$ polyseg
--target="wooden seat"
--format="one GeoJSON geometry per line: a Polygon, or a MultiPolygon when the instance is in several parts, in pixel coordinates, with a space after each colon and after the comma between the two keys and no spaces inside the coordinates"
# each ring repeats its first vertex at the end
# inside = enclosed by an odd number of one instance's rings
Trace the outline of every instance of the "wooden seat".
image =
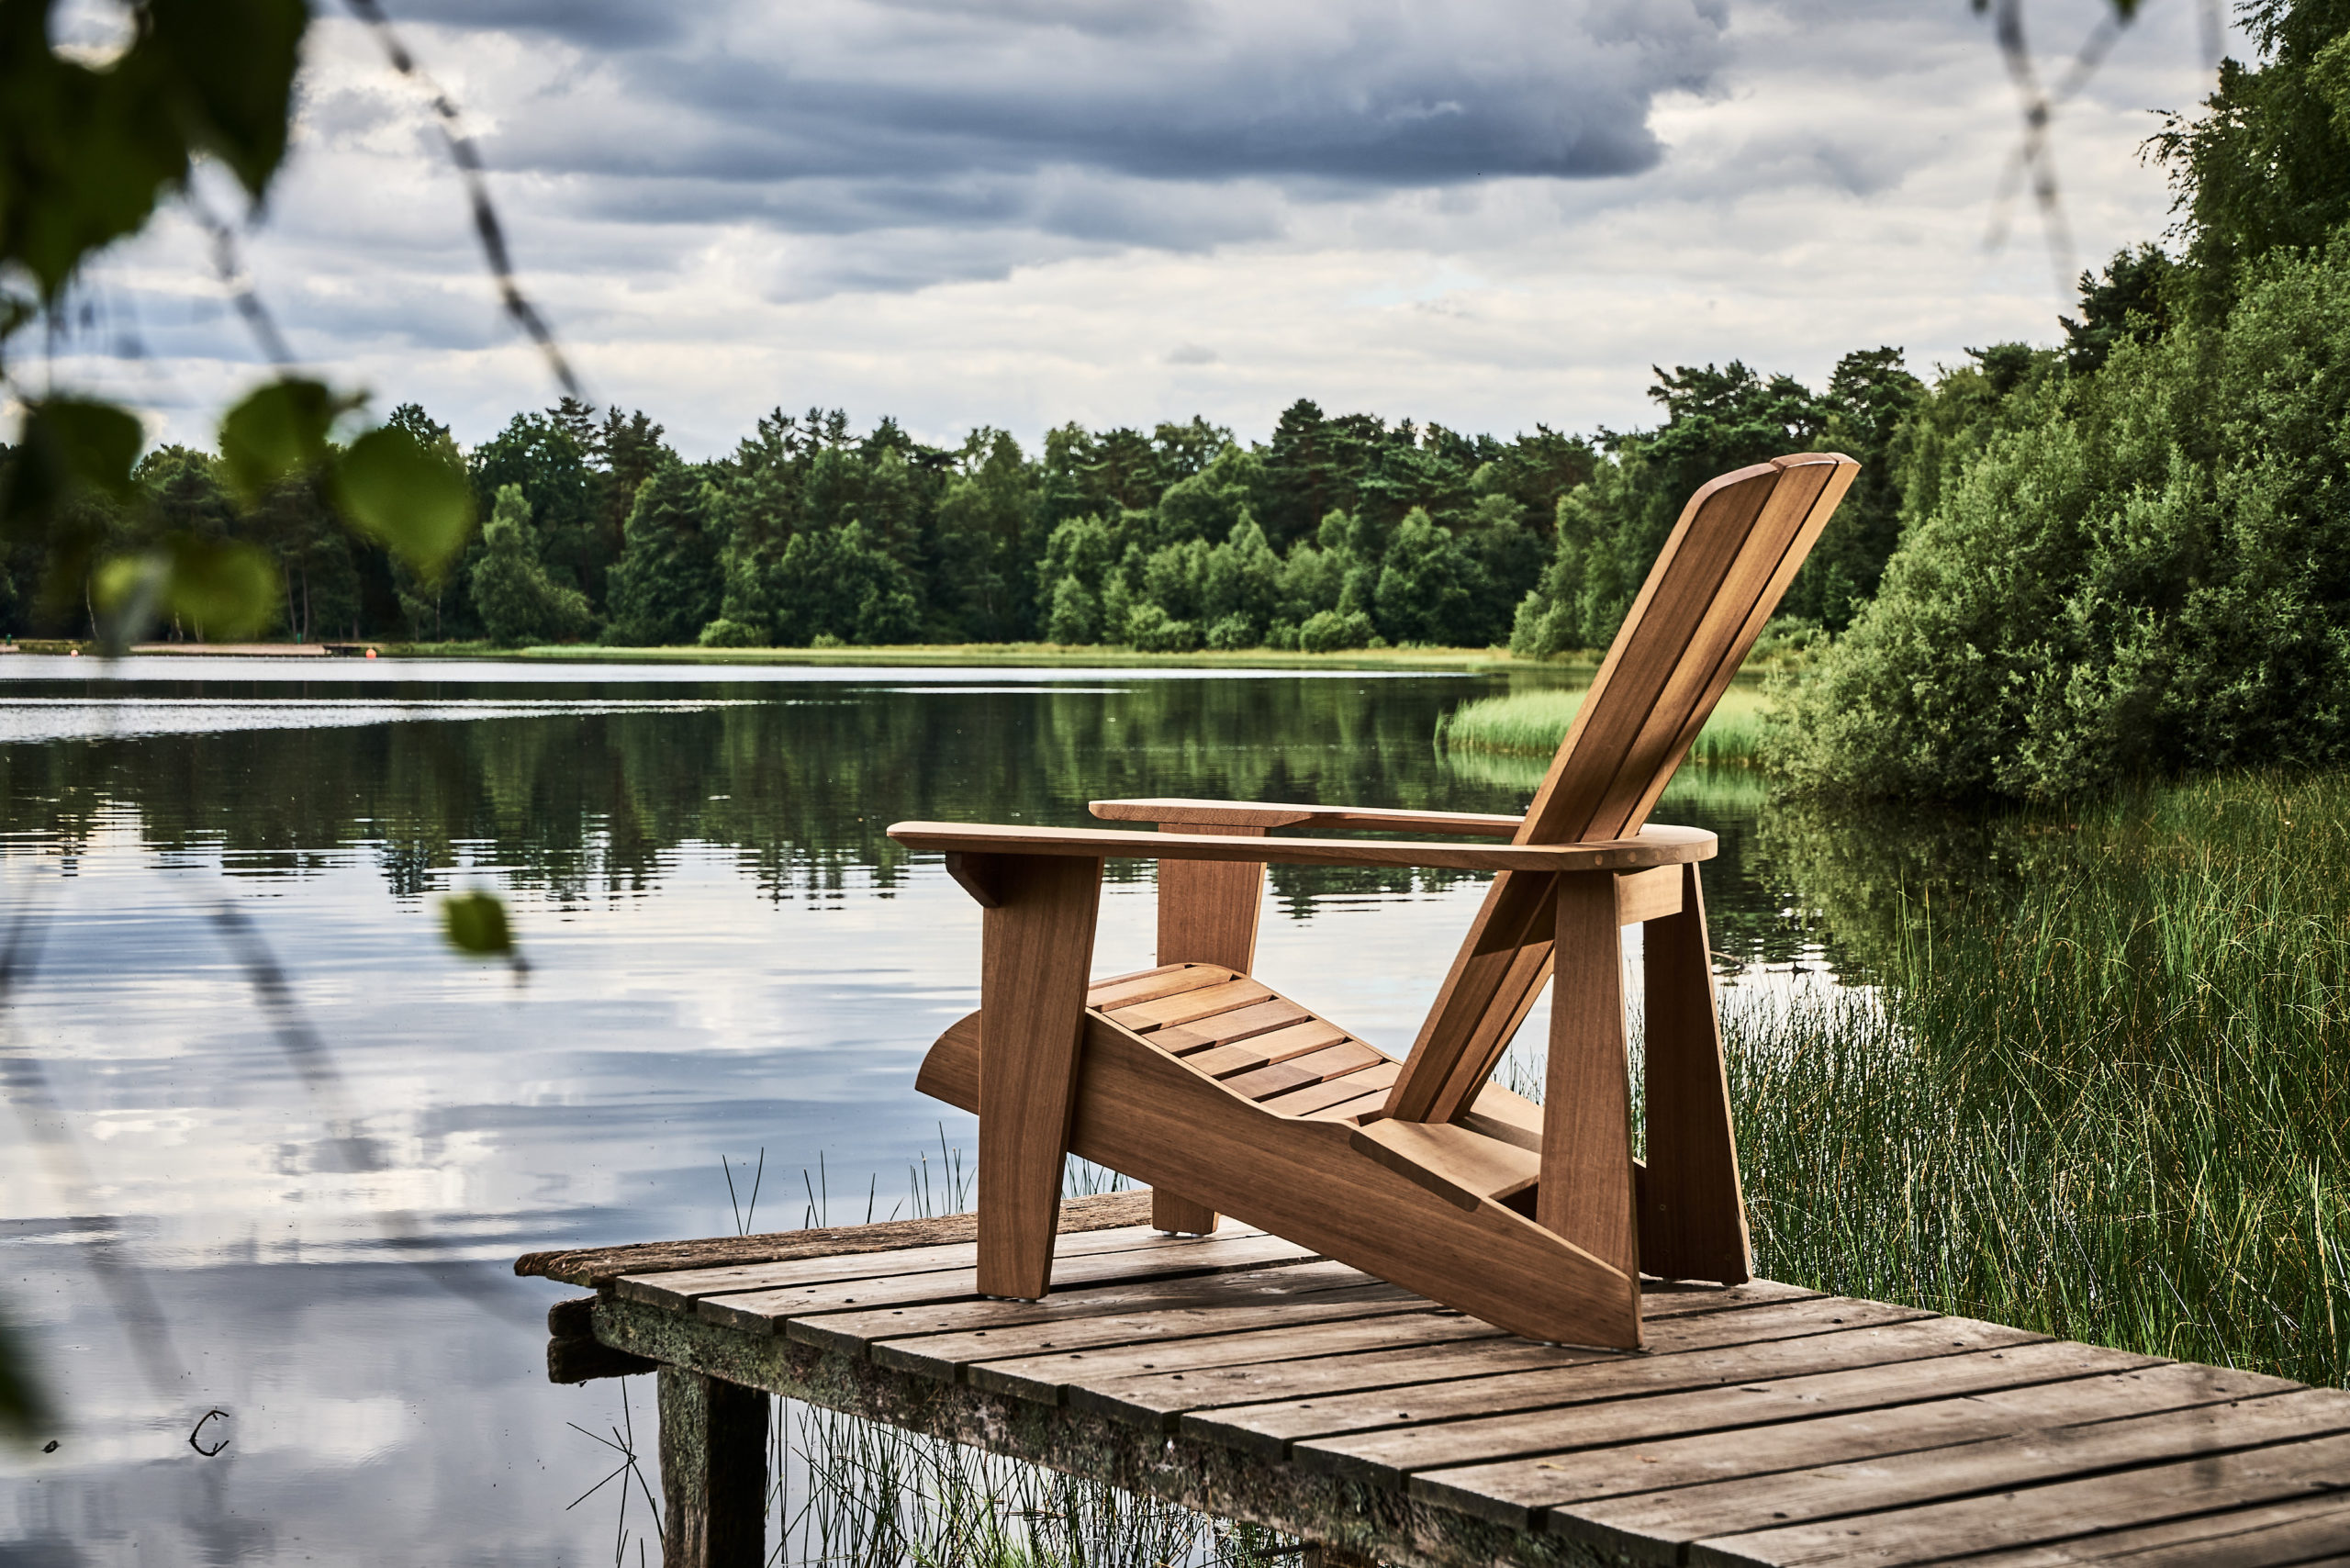
{"type": "Polygon", "coordinates": [[[1171,1231],[1209,1231],[1224,1213],[1536,1339],[1629,1348],[1640,1343],[1640,1275],[1738,1283],[1750,1277],[1747,1234],[1721,1056],[1697,865],[1716,849],[1711,834],[1645,824],[1647,815],[1849,486],[1858,465],[1838,454],[1801,454],[1726,475],[1694,496],[1650,575],[1525,817],[1166,799],[1094,802],[1097,817],[1156,825],[1157,833],[900,823],[890,832],[912,849],[934,850],[985,911],[980,1010],[949,1027],[927,1055],[917,1087],[979,1114],[979,1282],[983,1294],[1035,1298],[1048,1289],[1064,1155],[1071,1151],[1152,1186],[1154,1224],[1171,1231]],[[1400,1062],[1251,974],[1266,863],[1442,866],[1494,872],[1494,882],[1406,1058],[1400,1062]],[[1159,861],[1158,968],[1089,980],[1102,864],[1123,856],[1159,861]],[[1644,926],[1647,1166],[1633,1159],[1620,928],[1644,926]],[[1489,1081],[1499,1057],[1551,976],[1558,981],[1541,1107],[1489,1081]],[[1288,829],[1410,831],[1499,843],[1436,843],[1278,835],[1288,829]]]}

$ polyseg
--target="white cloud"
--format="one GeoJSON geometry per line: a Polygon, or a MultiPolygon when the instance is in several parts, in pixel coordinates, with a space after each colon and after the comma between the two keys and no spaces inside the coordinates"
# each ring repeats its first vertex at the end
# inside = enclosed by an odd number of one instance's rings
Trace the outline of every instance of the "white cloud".
{"type": "MultiPolygon", "coordinates": [[[[1823,0],[1702,5],[1091,5],[835,0],[809,8],[553,8],[511,0],[408,22],[416,50],[481,126],[518,263],[599,398],[648,409],[690,455],[722,453],[770,406],[844,405],[861,424],[888,412],[935,441],[986,421],[1032,438],[1059,420],[1139,424],[1198,412],[1258,437],[1295,397],[1481,431],[1643,423],[1649,365],[1737,359],[1818,380],[1846,349],[1895,342],[1921,365],[2000,338],[2053,339],[2059,301],[2031,211],[2000,253],[1982,245],[2018,111],[1986,26],[1959,0],[1902,9],[1823,0]]],[[[326,21],[316,36],[298,152],[250,251],[254,273],[301,353],[395,401],[416,398],[472,441],[554,396],[542,366],[498,316],[426,111],[348,24],[326,21]]],[[[260,373],[186,223],[169,223],[98,270],[95,327],[66,340],[57,372],[147,400],[173,437],[202,440],[221,400],[260,373]],[[145,342],[145,363],[112,358],[127,331],[145,342]]],[[[2164,183],[2135,156],[2154,108],[2190,106],[2208,87],[2190,8],[2150,6],[2054,129],[2066,211],[2084,265],[2165,226],[2164,183]]],[[[2094,25],[2106,0],[2037,0],[2029,16],[2051,64],[2094,25]]]]}

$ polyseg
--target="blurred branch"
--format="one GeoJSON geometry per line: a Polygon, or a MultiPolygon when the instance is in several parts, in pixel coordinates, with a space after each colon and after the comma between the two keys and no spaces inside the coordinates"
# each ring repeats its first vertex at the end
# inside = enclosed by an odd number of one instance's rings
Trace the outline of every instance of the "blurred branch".
{"type": "Polygon", "coordinates": [[[566,393],[587,401],[583,389],[544,319],[522,292],[513,269],[501,224],[488,192],[483,162],[453,99],[420,68],[396,31],[378,0],[345,0],[347,8],[372,31],[394,69],[421,88],[435,115],[445,143],[465,185],[476,233],[508,314],[537,343],[552,373],[566,393]]]}

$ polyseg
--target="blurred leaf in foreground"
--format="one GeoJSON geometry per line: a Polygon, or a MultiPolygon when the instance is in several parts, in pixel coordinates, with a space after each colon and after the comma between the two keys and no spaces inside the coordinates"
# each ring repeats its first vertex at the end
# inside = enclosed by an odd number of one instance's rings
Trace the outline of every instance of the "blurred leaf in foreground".
{"type": "Polygon", "coordinates": [[[112,405],[68,398],[50,398],[27,404],[18,439],[16,461],[10,465],[5,496],[0,496],[0,527],[12,534],[39,524],[75,491],[85,488],[122,500],[135,493],[131,471],[145,436],[137,417],[112,405]]]}
{"type": "Polygon", "coordinates": [[[28,1441],[53,1418],[42,1390],[33,1379],[27,1345],[8,1318],[0,1315],[0,1435],[28,1441]]]}
{"type": "Polygon", "coordinates": [[[92,577],[92,600],[109,644],[123,645],[162,616],[173,616],[207,638],[232,642],[253,636],[272,623],[277,602],[281,577],[268,554],[252,544],[213,540],[184,533],[165,537],[155,549],[104,561],[92,577]]]}
{"type": "Polygon", "coordinates": [[[356,405],[356,399],[338,397],[317,380],[290,376],[267,384],[248,396],[224,417],[218,435],[223,470],[243,506],[251,509],[272,486],[291,476],[320,465],[329,454],[329,429],[336,417],[356,405]]]}
{"type": "Polygon", "coordinates": [[[445,934],[451,945],[468,955],[513,958],[517,956],[505,904],[495,893],[477,890],[444,898],[442,905],[445,934]]]}
{"type": "Polygon", "coordinates": [[[355,527],[382,542],[426,579],[433,581],[466,540],[475,523],[472,488],[462,470],[421,445],[408,430],[386,425],[359,437],[335,465],[335,494],[338,504],[355,527]]]}

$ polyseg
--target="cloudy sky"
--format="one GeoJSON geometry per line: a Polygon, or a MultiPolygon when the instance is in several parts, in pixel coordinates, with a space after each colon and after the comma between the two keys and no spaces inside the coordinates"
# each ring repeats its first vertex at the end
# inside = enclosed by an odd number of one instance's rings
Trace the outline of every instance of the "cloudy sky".
{"type": "MultiPolygon", "coordinates": [[[[412,48],[476,130],[526,285],[559,330],[595,400],[649,410],[689,457],[719,454],[771,407],[844,406],[860,426],[887,412],[935,442],[991,423],[1030,441],[1053,423],[1144,424],[1198,412],[1257,439],[1292,398],[1503,433],[1647,423],[1650,365],[1742,360],[1818,381],[1846,349],[1898,343],[1921,368],[1999,338],[2053,339],[2059,300],[2037,214],[2025,202],[2004,248],[1986,248],[2019,126],[2017,100],[1985,21],[1962,0],[386,0],[412,48]]],[[[556,389],[498,312],[425,100],[339,12],[313,30],[296,153],[246,251],[252,274],[303,357],[390,403],[416,399],[471,442],[556,389]]],[[[187,220],[169,218],[97,267],[53,374],[148,406],[163,438],[203,441],[222,402],[259,372],[187,220]]],[[[2188,106],[2208,90],[2208,8],[2196,0],[2152,0],[2056,118],[2053,151],[2076,265],[2164,229],[2168,192],[2135,155],[2159,108],[2188,106]]],[[[2031,47],[2053,80],[2105,15],[2106,0],[2028,0],[2031,47]]]]}

